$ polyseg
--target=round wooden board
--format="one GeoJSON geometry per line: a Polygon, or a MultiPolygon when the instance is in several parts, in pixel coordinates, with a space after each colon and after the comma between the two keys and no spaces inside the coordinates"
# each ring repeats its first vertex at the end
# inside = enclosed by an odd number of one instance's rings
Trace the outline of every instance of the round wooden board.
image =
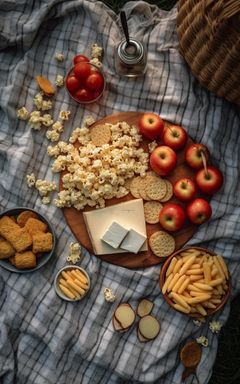
{"type": "MultiPolygon", "coordinates": [[[[157,257],[156,257],[149,248],[148,251],[137,253],[139,254],[128,253],[124,253],[109,255],[95,255],[100,259],[112,264],[132,269],[133,268],[142,268],[157,265],[166,259],[157,257]]],[[[92,246],[84,221],[82,211],[79,211],[74,208],[64,208],[63,211],[65,218],[69,226],[76,238],[90,253],[94,254],[92,246]]],[[[177,165],[173,172],[166,178],[173,183],[184,176],[194,180],[194,171],[184,163],[184,154],[185,148],[177,153],[177,165]]],[[[136,112],[121,112],[106,117],[94,123],[92,126],[100,124],[109,123],[113,124],[121,121],[125,121],[131,125],[137,125],[139,118],[144,113],[136,112]]],[[[176,243],[176,247],[175,251],[181,248],[193,235],[196,231],[198,227],[187,222],[182,230],[171,234],[174,236],[176,243]]],[[[106,206],[108,206],[133,199],[134,199],[130,193],[127,196],[117,199],[106,200],[106,206]]],[[[162,229],[160,224],[146,224],[148,239],[152,233],[162,229]]],[[[142,144],[143,148],[148,152],[148,143],[151,141],[144,140],[142,144]]],[[[173,197],[169,202],[177,202],[183,206],[185,206],[173,197]]],[[[61,178],[64,173],[62,173],[60,177],[60,190],[62,190],[62,182],[61,178]]],[[[83,210],[88,211],[95,209],[88,207],[83,210]]],[[[190,137],[186,146],[192,143],[190,137]]],[[[161,143],[159,140],[159,146],[161,143]]]]}

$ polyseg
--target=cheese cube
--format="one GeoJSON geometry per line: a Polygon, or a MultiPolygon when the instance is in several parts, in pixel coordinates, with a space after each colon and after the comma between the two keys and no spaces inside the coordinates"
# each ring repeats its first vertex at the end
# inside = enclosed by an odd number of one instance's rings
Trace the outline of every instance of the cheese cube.
{"type": "Polygon", "coordinates": [[[116,249],[117,248],[118,248],[120,244],[128,233],[128,230],[122,226],[118,223],[114,221],[107,230],[104,234],[101,239],[106,243],[116,249]]]}
{"type": "Polygon", "coordinates": [[[139,253],[138,252],[144,243],[147,238],[146,236],[141,234],[133,229],[130,229],[128,233],[122,242],[120,246],[121,248],[130,252],[137,253],[139,253]]]}

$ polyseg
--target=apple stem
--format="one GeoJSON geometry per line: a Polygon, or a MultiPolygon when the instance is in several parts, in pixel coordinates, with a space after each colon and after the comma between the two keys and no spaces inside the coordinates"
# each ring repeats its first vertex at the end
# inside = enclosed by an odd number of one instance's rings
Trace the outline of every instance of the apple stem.
{"type": "Polygon", "coordinates": [[[170,125],[169,124],[168,128],[173,135],[174,133],[170,125]]]}
{"type": "Polygon", "coordinates": [[[201,151],[201,155],[202,159],[205,172],[205,173],[208,178],[208,174],[207,163],[205,153],[204,155],[203,151],[201,151]]]}

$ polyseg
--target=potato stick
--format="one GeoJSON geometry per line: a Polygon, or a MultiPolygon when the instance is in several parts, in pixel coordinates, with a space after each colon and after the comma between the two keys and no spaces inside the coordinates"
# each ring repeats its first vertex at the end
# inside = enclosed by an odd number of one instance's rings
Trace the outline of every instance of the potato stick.
{"type": "Polygon", "coordinates": [[[74,289],[79,293],[81,294],[81,295],[85,293],[85,291],[70,279],[67,280],[68,285],[74,289]]]}
{"type": "Polygon", "coordinates": [[[79,280],[76,278],[74,279],[74,283],[75,283],[81,288],[84,290],[88,289],[88,286],[84,284],[79,280]]]}
{"type": "Polygon", "coordinates": [[[204,294],[204,292],[195,291],[191,290],[190,293],[191,296],[193,297],[200,296],[204,294]]]}
{"type": "Polygon", "coordinates": [[[167,292],[169,292],[173,289],[172,288],[178,280],[180,276],[179,273],[176,273],[176,274],[170,282],[167,289],[167,292]]]}
{"type": "Polygon", "coordinates": [[[78,274],[77,274],[75,270],[73,270],[72,269],[71,274],[73,278],[74,281],[74,279],[78,279],[78,281],[80,281],[83,285],[88,286],[88,282],[86,283],[82,281],[84,280],[80,279],[80,278],[78,274]]]}
{"type": "Polygon", "coordinates": [[[198,288],[203,291],[212,291],[213,289],[213,287],[207,284],[196,282],[194,282],[193,285],[194,287],[198,288]]]}
{"type": "Polygon", "coordinates": [[[173,274],[175,275],[180,269],[183,263],[183,259],[181,259],[183,258],[179,259],[175,265],[174,269],[173,270],[173,274]]]}
{"type": "Polygon", "coordinates": [[[203,270],[205,283],[208,284],[210,282],[211,278],[211,270],[208,262],[204,262],[203,265],[203,270]]]}
{"type": "Polygon", "coordinates": [[[201,267],[202,266],[198,263],[194,263],[193,265],[192,263],[191,269],[200,269],[201,267]]]}
{"type": "Polygon", "coordinates": [[[207,312],[201,304],[197,304],[196,307],[197,310],[202,316],[206,316],[207,314],[207,312]]]}
{"type": "Polygon", "coordinates": [[[184,282],[187,277],[185,276],[187,275],[182,275],[178,280],[174,286],[173,285],[172,292],[177,292],[182,283],[184,282]]]}
{"type": "Polygon", "coordinates": [[[188,289],[188,290],[199,291],[197,292],[201,292],[203,291],[199,288],[195,287],[195,285],[191,284],[189,284],[188,289]]]}
{"type": "Polygon", "coordinates": [[[202,275],[191,275],[193,276],[188,276],[190,277],[190,281],[192,282],[202,279],[202,275]]]}
{"type": "MultiPolygon", "coordinates": [[[[224,279],[222,278],[217,278],[219,279],[212,280],[210,281],[209,286],[214,287],[216,287],[224,282],[224,279]]],[[[218,291],[219,291],[219,290],[217,287],[218,291]]]]}
{"type": "Polygon", "coordinates": [[[86,277],[79,269],[75,269],[75,271],[79,276],[80,280],[82,280],[82,282],[88,283],[88,279],[86,277]]]}
{"type": "Polygon", "coordinates": [[[177,292],[177,293],[182,294],[184,292],[190,281],[190,278],[188,277],[186,277],[186,280],[182,283],[177,292]]]}
{"type": "Polygon", "coordinates": [[[61,284],[59,284],[59,286],[61,290],[67,297],[71,299],[75,299],[75,295],[67,288],[61,284]]]}
{"type": "Polygon", "coordinates": [[[187,270],[185,274],[188,275],[199,275],[203,273],[203,269],[201,268],[199,269],[195,269],[187,270]]]}
{"type": "Polygon", "coordinates": [[[167,278],[164,283],[163,287],[162,288],[162,293],[165,294],[167,290],[169,284],[173,277],[173,273],[171,273],[167,278]]]}
{"type": "Polygon", "coordinates": [[[185,290],[182,294],[183,296],[187,297],[191,297],[188,291],[185,290]]]}
{"type": "Polygon", "coordinates": [[[209,294],[204,294],[191,298],[185,298],[188,304],[197,304],[205,301],[209,299],[210,299],[211,295],[209,294]]]}
{"type": "Polygon", "coordinates": [[[190,311],[190,309],[186,309],[188,308],[182,306],[178,304],[173,304],[173,306],[175,309],[184,313],[187,313],[187,315],[190,311]]]}
{"type": "Polygon", "coordinates": [[[219,263],[221,266],[226,279],[228,279],[228,270],[225,262],[222,256],[218,255],[217,254],[217,258],[219,262],[219,263]]]}
{"type": "Polygon", "coordinates": [[[205,301],[207,302],[203,302],[202,305],[207,308],[210,309],[215,309],[216,307],[217,306],[210,301],[205,301]]]}
{"type": "Polygon", "coordinates": [[[60,284],[64,286],[70,290],[74,295],[75,297],[80,298],[80,296],[77,291],[76,291],[71,287],[69,287],[66,280],[62,278],[59,279],[59,284],[60,284]]]}
{"type": "Polygon", "coordinates": [[[184,307],[190,311],[190,308],[186,301],[186,298],[185,297],[178,294],[174,292],[171,292],[169,295],[170,298],[173,299],[174,302],[182,306],[183,307],[184,307]]]}
{"type": "Polygon", "coordinates": [[[225,278],[225,276],[219,261],[217,257],[215,255],[214,259],[214,263],[216,267],[218,270],[218,272],[221,278],[222,277],[224,280],[225,278]]]}
{"type": "MultiPolygon", "coordinates": [[[[192,256],[184,263],[179,272],[180,275],[182,275],[186,273],[186,271],[188,271],[189,270],[191,266],[194,262],[196,258],[196,256],[194,255],[192,256]]],[[[197,268],[196,270],[198,270],[197,268]]]]}
{"type": "Polygon", "coordinates": [[[62,271],[61,274],[64,278],[66,281],[69,277],[69,274],[65,271],[62,271]]]}
{"type": "Polygon", "coordinates": [[[172,259],[170,264],[166,272],[166,277],[167,277],[171,274],[173,270],[175,265],[176,265],[177,261],[177,258],[176,257],[172,257],[174,258],[172,259]]]}

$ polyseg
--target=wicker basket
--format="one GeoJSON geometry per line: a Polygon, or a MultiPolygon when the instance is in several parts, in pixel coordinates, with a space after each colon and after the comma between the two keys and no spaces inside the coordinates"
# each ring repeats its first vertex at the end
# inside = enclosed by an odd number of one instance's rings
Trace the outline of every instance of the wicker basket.
{"type": "Polygon", "coordinates": [[[224,97],[240,106],[240,0],[180,0],[177,21],[177,29],[181,51],[193,74],[199,81],[202,86],[215,93],[219,96],[224,97]]]}

